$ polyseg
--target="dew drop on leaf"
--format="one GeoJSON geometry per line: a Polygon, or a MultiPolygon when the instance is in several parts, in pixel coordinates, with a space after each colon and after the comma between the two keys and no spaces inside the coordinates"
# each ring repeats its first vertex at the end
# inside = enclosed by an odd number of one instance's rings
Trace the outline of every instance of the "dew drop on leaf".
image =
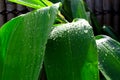
{"type": "Polygon", "coordinates": [[[88,33],[88,30],[84,30],[85,33],[88,33]]]}
{"type": "Polygon", "coordinates": [[[107,56],[107,54],[104,55],[107,56]]]}
{"type": "Polygon", "coordinates": [[[116,47],[112,47],[113,51],[115,48],[116,47]]]}

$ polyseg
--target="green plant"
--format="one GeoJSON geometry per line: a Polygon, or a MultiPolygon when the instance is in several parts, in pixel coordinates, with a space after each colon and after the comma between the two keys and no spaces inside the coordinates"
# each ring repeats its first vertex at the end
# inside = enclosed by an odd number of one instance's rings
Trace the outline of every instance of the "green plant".
{"type": "Polygon", "coordinates": [[[96,36],[96,41],[98,49],[99,61],[99,68],[100,70],[104,75],[107,80],[119,80],[120,79],[119,75],[120,71],[119,67],[120,69],[120,43],[115,40],[114,40],[111,38],[107,36],[103,35],[98,35],[100,36],[96,36]]]}
{"type": "Polygon", "coordinates": [[[24,15],[19,16],[13,19],[4,25],[0,30],[0,68],[0,80],[37,80],[39,75],[40,69],[41,69],[44,55],[45,47],[46,42],[47,44],[48,34],[49,34],[55,18],[58,11],[59,4],[56,4],[56,5],[38,10],[33,11],[24,15]]]}
{"type": "Polygon", "coordinates": [[[54,28],[51,33],[46,48],[45,58],[44,62],[47,76],[48,80],[98,80],[98,66],[97,50],[95,41],[92,29],[88,22],[82,19],[80,19],[74,22],[61,25],[54,28]],[[51,46],[52,44],[52,48],[51,46]]]}
{"type": "Polygon", "coordinates": [[[21,15],[15,18],[8,22],[0,28],[0,80],[37,80],[42,67],[43,61],[44,63],[45,69],[47,76],[47,80],[103,80],[100,76],[99,78],[98,67],[101,72],[102,72],[103,76],[108,80],[118,80],[120,79],[119,74],[120,70],[119,69],[120,65],[119,64],[119,57],[120,43],[112,39],[113,38],[117,40],[119,40],[119,38],[113,33],[111,28],[106,28],[104,27],[102,28],[97,21],[94,15],[89,9],[86,5],[83,0],[49,0],[51,1],[45,0],[9,0],[9,1],[21,4],[35,9],[35,10],[26,14],[21,15]],[[94,36],[95,35],[98,34],[103,34],[106,32],[109,36],[113,37],[112,38],[105,36],[96,36],[96,41],[94,36]],[[90,27],[89,23],[93,23],[94,27],[90,27]],[[93,35],[93,32],[92,28],[97,31],[96,33],[95,30],[93,35]],[[60,1],[62,3],[51,3],[54,2],[58,2],[60,1]],[[98,53],[97,55],[97,51],[98,49],[98,53]],[[114,74],[118,74],[117,76],[114,74]],[[87,14],[90,13],[90,15],[87,14]],[[44,58],[45,55],[45,60],[44,58]],[[99,61],[99,66],[98,64],[99,61]]]}

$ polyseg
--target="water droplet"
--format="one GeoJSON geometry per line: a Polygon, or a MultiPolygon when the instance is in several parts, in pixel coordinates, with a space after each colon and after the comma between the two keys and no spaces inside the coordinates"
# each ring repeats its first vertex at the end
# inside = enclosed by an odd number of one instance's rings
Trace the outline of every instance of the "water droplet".
{"type": "Polygon", "coordinates": [[[107,54],[104,55],[107,56],[107,54]]]}
{"type": "Polygon", "coordinates": [[[98,65],[100,65],[100,62],[98,62],[98,65]]]}
{"type": "Polygon", "coordinates": [[[75,33],[76,34],[78,34],[77,30],[75,33]]]}
{"type": "Polygon", "coordinates": [[[70,33],[69,29],[67,32],[70,33]]]}
{"type": "Polygon", "coordinates": [[[88,30],[84,30],[85,33],[88,33],[88,30]]]}
{"type": "Polygon", "coordinates": [[[93,38],[95,36],[90,36],[93,38]]]}
{"type": "Polygon", "coordinates": [[[113,51],[115,48],[116,47],[112,47],[113,51]]]}
{"type": "Polygon", "coordinates": [[[55,37],[51,40],[55,41],[56,38],[55,37]]]}

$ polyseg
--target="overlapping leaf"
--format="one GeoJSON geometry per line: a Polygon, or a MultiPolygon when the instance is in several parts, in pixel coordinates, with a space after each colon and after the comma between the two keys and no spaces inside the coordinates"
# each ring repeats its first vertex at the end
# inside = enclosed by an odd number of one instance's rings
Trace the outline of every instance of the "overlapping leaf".
{"type": "Polygon", "coordinates": [[[45,47],[45,45],[47,41],[48,35],[55,19],[58,9],[58,5],[60,4],[56,4],[51,7],[49,7],[34,11],[20,16],[13,19],[4,25],[0,30],[0,68],[0,80],[37,80],[39,75],[40,70],[42,65],[44,53],[45,47]]]}
{"type": "Polygon", "coordinates": [[[83,18],[87,20],[88,20],[87,12],[86,12],[83,0],[63,0],[63,12],[66,17],[70,20],[74,19],[75,18],[83,18]]]}
{"type": "Polygon", "coordinates": [[[93,32],[91,27],[88,23],[88,22],[82,19],[81,19],[77,21],[72,23],[65,24],[55,27],[52,31],[50,35],[50,37],[48,41],[46,49],[45,62],[45,68],[47,75],[47,79],[50,80],[98,80],[98,66],[97,53],[97,49],[94,37],[93,36],[93,32]]]}
{"type": "Polygon", "coordinates": [[[104,34],[105,34],[118,41],[120,41],[119,38],[119,37],[115,32],[112,27],[108,26],[104,26],[102,27],[104,34]]]}
{"type": "Polygon", "coordinates": [[[61,2],[63,0],[48,0],[54,3],[61,2]]]}
{"type": "Polygon", "coordinates": [[[96,37],[96,41],[98,49],[99,57],[99,68],[100,70],[106,78],[108,80],[119,80],[120,78],[120,43],[107,36],[103,35],[100,35],[96,37]]]}
{"type": "Polygon", "coordinates": [[[23,5],[33,8],[37,9],[48,6],[51,6],[52,4],[50,1],[46,0],[9,0],[9,1],[17,3],[23,5]]]}

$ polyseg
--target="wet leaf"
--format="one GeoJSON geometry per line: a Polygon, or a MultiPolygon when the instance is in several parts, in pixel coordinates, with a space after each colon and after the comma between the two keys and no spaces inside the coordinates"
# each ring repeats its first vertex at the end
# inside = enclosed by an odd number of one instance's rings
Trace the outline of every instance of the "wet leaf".
{"type": "Polygon", "coordinates": [[[37,80],[42,66],[44,54],[45,48],[46,42],[47,44],[48,35],[51,29],[51,25],[52,27],[58,10],[58,5],[60,4],[56,4],[51,7],[44,8],[19,16],[13,19],[4,25],[2,27],[0,30],[0,65],[0,80],[37,80]]]}
{"type": "Polygon", "coordinates": [[[73,20],[75,18],[81,18],[85,19],[89,21],[89,19],[87,15],[87,12],[86,12],[83,0],[62,0],[63,4],[63,10],[62,10],[64,15],[66,16],[68,20],[73,20]]]}
{"type": "Polygon", "coordinates": [[[94,37],[93,36],[93,32],[91,27],[88,23],[88,22],[82,19],[78,20],[78,21],[66,24],[63,24],[54,28],[51,33],[47,45],[46,49],[45,62],[45,68],[47,75],[47,79],[50,80],[98,80],[98,66],[97,53],[97,49],[94,37]]]}
{"type": "Polygon", "coordinates": [[[119,74],[120,76],[120,43],[115,40],[114,40],[111,38],[107,36],[103,35],[100,35],[96,37],[96,41],[98,49],[99,59],[99,68],[100,70],[107,80],[119,80],[120,78],[119,74]]]}

